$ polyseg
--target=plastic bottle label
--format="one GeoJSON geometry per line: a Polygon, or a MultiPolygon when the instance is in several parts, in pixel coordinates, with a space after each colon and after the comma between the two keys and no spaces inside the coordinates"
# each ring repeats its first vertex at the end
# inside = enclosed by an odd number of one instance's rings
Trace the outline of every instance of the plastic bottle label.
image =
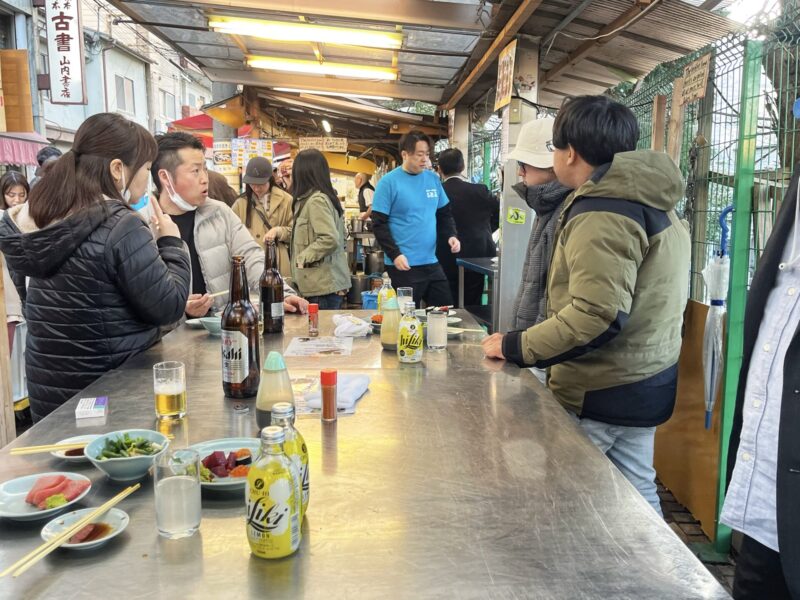
{"type": "Polygon", "coordinates": [[[423,349],[422,336],[422,329],[417,319],[407,321],[401,321],[400,325],[398,343],[398,357],[401,362],[418,362],[422,360],[423,349]]]}
{"type": "Polygon", "coordinates": [[[242,383],[249,375],[249,349],[247,337],[239,331],[234,331],[222,330],[221,334],[222,342],[222,374],[224,382],[236,384],[242,383]]]}
{"type": "Polygon", "coordinates": [[[283,302],[276,302],[271,304],[271,316],[273,319],[278,318],[282,318],[285,314],[283,302]]]}

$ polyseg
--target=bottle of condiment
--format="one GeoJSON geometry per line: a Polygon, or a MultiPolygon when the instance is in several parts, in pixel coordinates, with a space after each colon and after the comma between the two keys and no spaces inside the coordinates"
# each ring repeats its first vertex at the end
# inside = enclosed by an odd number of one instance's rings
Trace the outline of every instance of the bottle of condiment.
{"type": "Polygon", "coordinates": [[[247,506],[246,529],[248,540],[252,553],[261,558],[276,559],[291,555],[298,549],[301,537],[300,522],[302,499],[300,473],[284,451],[285,433],[283,428],[278,426],[268,426],[261,431],[261,454],[248,472],[245,495],[247,506]]]}
{"type": "Polygon", "coordinates": [[[410,299],[405,301],[404,313],[399,325],[398,342],[397,349],[399,361],[403,363],[417,363],[421,362],[423,355],[423,338],[422,325],[415,313],[414,301],[410,299]]]}
{"type": "Polygon", "coordinates": [[[250,301],[244,256],[234,256],[232,260],[229,301],[223,312],[221,323],[222,370],[223,390],[226,397],[238,399],[255,396],[259,388],[260,370],[260,363],[258,327],[258,315],[250,301]]]}
{"type": "Polygon", "coordinates": [[[308,309],[308,317],[309,321],[308,334],[309,337],[318,337],[319,333],[319,308],[318,304],[309,304],[308,309]]]}
{"type": "Polygon", "coordinates": [[[300,474],[302,500],[301,521],[306,512],[310,497],[309,478],[309,462],[307,446],[302,435],[295,427],[295,413],[294,406],[287,402],[280,402],[272,406],[272,425],[283,427],[285,435],[284,452],[294,464],[300,474]]]}
{"type": "Polygon", "coordinates": [[[337,420],[337,371],[333,369],[326,369],[321,371],[320,381],[321,385],[322,407],[322,413],[321,417],[323,421],[328,422],[337,420]]]}
{"type": "Polygon", "coordinates": [[[383,283],[378,292],[377,299],[378,312],[381,313],[382,311],[383,302],[389,298],[396,297],[396,293],[391,284],[391,280],[388,275],[388,273],[383,273],[383,283]]]}
{"type": "Polygon", "coordinates": [[[267,241],[265,247],[265,254],[264,269],[260,282],[260,290],[261,314],[263,318],[263,332],[267,334],[283,332],[284,324],[284,304],[283,280],[277,267],[277,256],[276,245],[274,241],[267,241]]]}
{"type": "Polygon", "coordinates": [[[256,418],[259,429],[268,426],[272,423],[271,412],[274,405],[281,402],[294,403],[291,381],[282,355],[276,351],[271,351],[264,363],[256,401],[256,418]]]}
{"type": "Polygon", "coordinates": [[[382,320],[380,334],[380,340],[384,350],[396,351],[398,342],[398,332],[400,320],[400,313],[398,305],[398,300],[396,295],[385,300],[382,306],[382,320]]]}

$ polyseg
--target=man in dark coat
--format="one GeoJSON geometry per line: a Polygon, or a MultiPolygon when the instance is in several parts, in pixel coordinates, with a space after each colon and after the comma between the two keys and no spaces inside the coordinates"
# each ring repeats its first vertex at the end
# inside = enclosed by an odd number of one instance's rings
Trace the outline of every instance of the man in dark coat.
{"type": "Polygon", "coordinates": [[[800,169],[798,165],[751,284],[745,315],[743,353],[728,459],[729,485],[720,520],[744,535],[737,563],[733,592],[735,599],[800,599],[800,434],[800,264],[800,208],[798,182],[800,169]]]}
{"type": "MultiPolygon", "coordinates": [[[[446,239],[439,238],[437,244],[437,257],[447,277],[454,301],[458,300],[458,268],[456,264],[456,257],[473,258],[494,257],[497,253],[491,233],[499,227],[499,200],[491,194],[485,185],[471,183],[462,175],[465,165],[462,152],[457,149],[447,149],[440,154],[438,162],[439,172],[443,179],[443,186],[452,206],[451,210],[461,242],[461,252],[457,255],[452,253],[446,239]]],[[[464,296],[464,305],[469,306],[480,305],[484,287],[484,275],[471,271],[465,271],[464,296]]]]}

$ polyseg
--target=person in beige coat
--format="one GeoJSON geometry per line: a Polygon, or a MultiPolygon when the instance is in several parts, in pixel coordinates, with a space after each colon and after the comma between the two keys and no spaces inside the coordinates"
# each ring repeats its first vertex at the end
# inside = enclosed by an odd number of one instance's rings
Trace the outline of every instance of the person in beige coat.
{"type": "Polygon", "coordinates": [[[289,259],[289,248],[293,223],[292,196],[277,186],[273,176],[271,162],[263,157],[254,157],[248,162],[243,180],[246,185],[246,192],[233,203],[232,209],[263,250],[267,241],[275,241],[278,254],[278,264],[279,270],[284,279],[291,278],[291,265],[289,259]]]}

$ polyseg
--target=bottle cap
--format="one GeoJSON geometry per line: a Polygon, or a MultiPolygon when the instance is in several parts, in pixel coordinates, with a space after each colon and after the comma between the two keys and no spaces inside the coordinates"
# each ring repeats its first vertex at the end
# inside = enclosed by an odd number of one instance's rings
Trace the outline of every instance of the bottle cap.
{"type": "Polygon", "coordinates": [[[309,303],[308,310],[309,314],[317,314],[319,310],[319,308],[318,304],[312,304],[314,303],[310,304],[309,303]]]}
{"type": "Polygon", "coordinates": [[[268,444],[274,444],[283,443],[285,440],[285,434],[283,428],[278,426],[272,426],[272,425],[262,429],[261,434],[261,440],[268,444]]]}
{"type": "Polygon", "coordinates": [[[294,416],[294,407],[291,403],[287,402],[280,402],[273,405],[271,411],[273,422],[277,418],[290,418],[294,416]]]}
{"type": "Polygon", "coordinates": [[[337,371],[333,369],[325,369],[320,372],[321,385],[329,386],[333,386],[337,384],[337,371]]]}
{"type": "Polygon", "coordinates": [[[264,370],[271,371],[279,371],[287,369],[282,355],[276,351],[270,351],[265,361],[264,366],[264,370]]]}

